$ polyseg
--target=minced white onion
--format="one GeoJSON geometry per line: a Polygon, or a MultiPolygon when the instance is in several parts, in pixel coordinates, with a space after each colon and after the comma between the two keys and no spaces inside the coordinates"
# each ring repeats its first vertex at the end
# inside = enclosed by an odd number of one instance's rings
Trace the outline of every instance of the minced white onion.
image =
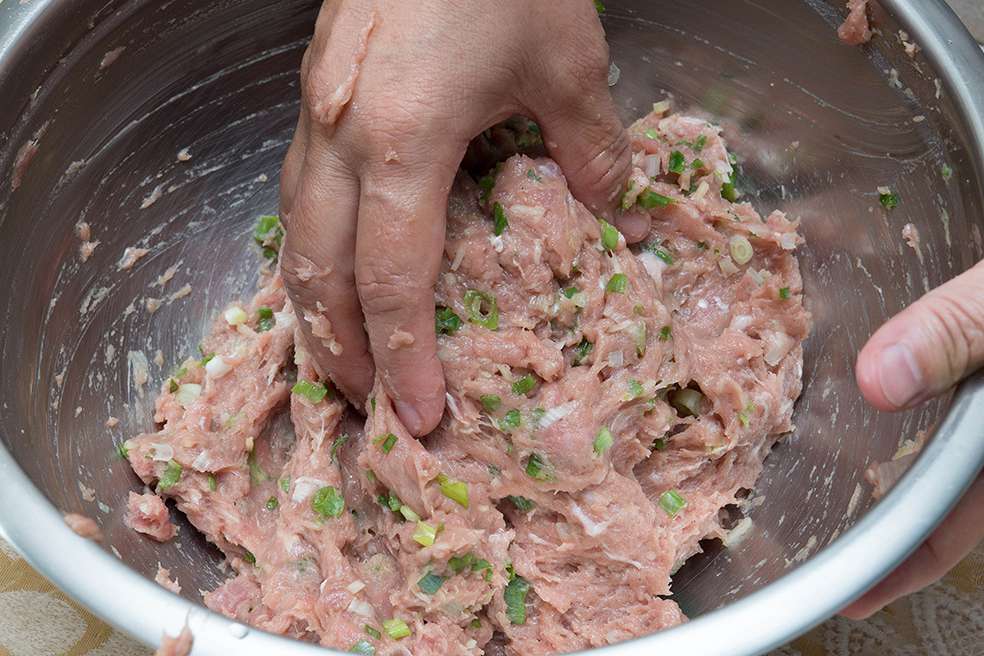
{"type": "Polygon", "coordinates": [[[662,277],[662,273],[665,269],[667,265],[650,251],[644,251],[637,256],[651,278],[658,283],[661,283],[662,277]]]}
{"type": "Polygon", "coordinates": [[[608,361],[611,366],[617,368],[622,367],[624,363],[624,356],[621,350],[609,352],[608,361]]]}
{"type": "Polygon", "coordinates": [[[227,323],[232,326],[237,326],[246,323],[248,316],[246,312],[239,306],[234,306],[227,309],[224,313],[224,317],[227,323]]]}
{"type": "Polygon", "coordinates": [[[653,112],[657,114],[662,114],[668,111],[671,105],[669,100],[663,100],[653,104],[653,112]]]}
{"type": "Polygon", "coordinates": [[[151,444],[152,459],[156,461],[168,461],[174,458],[174,450],[170,445],[158,443],[151,444]]]}
{"type": "Polygon", "coordinates": [[[779,243],[781,247],[785,250],[795,250],[797,243],[797,239],[795,233],[782,233],[779,238],[779,243]]]}
{"type": "Polygon", "coordinates": [[[192,468],[198,471],[207,471],[210,464],[210,458],[207,450],[204,450],[198,454],[192,463],[192,468]]]}
{"type": "Polygon", "coordinates": [[[888,195],[892,194],[892,190],[889,187],[885,186],[880,186],[876,188],[879,195],[888,195]]]}
{"type": "Polygon", "coordinates": [[[348,611],[367,618],[371,618],[374,612],[373,607],[368,603],[364,601],[356,599],[353,599],[349,604],[347,608],[348,611]]]}
{"type": "Polygon", "coordinates": [[[738,268],[736,267],[734,263],[729,256],[724,256],[726,257],[721,258],[718,263],[721,270],[726,274],[733,274],[738,272],[738,268]]]}
{"type": "Polygon", "coordinates": [[[294,480],[294,489],[291,497],[292,501],[300,503],[304,501],[319,489],[328,485],[325,481],[311,477],[303,476],[294,480]]]}
{"type": "Polygon", "coordinates": [[[366,587],[366,584],[360,580],[356,580],[346,586],[346,590],[352,594],[356,594],[366,587]]]}
{"type": "Polygon", "coordinates": [[[582,292],[576,292],[570,299],[573,304],[577,307],[583,309],[587,304],[587,297],[586,293],[582,292]]]}
{"type": "Polygon", "coordinates": [[[691,197],[695,200],[700,200],[705,197],[709,189],[709,186],[706,181],[701,181],[697,189],[691,197]]]}
{"type": "Polygon", "coordinates": [[[282,327],[286,329],[292,329],[296,323],[296,315],[292,312],[288,312],[275,312],[274,315],[275,322],[278,327],[282,327]]]}
{"type": "Polygon", "coordinates": [[[573,514],[583,526],[587,535],[591,537],[598,536],[606,530],[611,521],[603,522],[596,522],[589,517],[578,504],[572,502],[570,507],[573,514]]]}
{"type": "Polygon", "coordinates": [[[652,177],[658,176],[660,171],[660,157],[657,155],[647,155],[644,162],[644,170],[647,176],[652,177]]]}
{"type": "Polygon", "coordinates": [[[215,379],[223,377],[231,371],[233,367],[220,356],[215,356],[206,363],[205,368],[207,375],[215,379]]]}
{"type": "Polygon", "coordinates": [[[201,385],[192,383],[187,383],[179,385],[179,386],[175,393],[175,398],[178,403],[185,408],[196,400],[197,400],[201,393],[201,385]]]}
{"type": "Polygon", "coordinates": [[[548,409],[539,421],[539,428],[544,429],[549,427],[570,414],[576,409],[578,404],[575,400],[570,402],[548,409]]]}

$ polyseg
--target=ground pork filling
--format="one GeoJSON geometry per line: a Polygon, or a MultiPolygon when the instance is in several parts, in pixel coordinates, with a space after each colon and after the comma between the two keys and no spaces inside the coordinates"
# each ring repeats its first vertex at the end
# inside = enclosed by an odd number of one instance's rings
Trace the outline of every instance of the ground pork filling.
{"type": "MultiPolygon", "coordinates": [[[[572,197],[556,163],[515,154],[477,182],[461,173],[449,201],[445,262],[436,289],[439,352],[447,380],[447,410],[439,428],[419,441],[408,434],[378,382],[361,417],[318,377],[277,272],[266,272],[256,297],[226,310],[203,341],[203,359],[187,361],[164,384],[155,411],[160,431],[135,437],[124,444],[133,469],[225,553],[236,575],[204,596],[207,606],[253,626],[323,645],[370,654],[550,654],[609,644],[686,621],[670,594],[670,574],[709,538],[724,536],[719,511],[755,483],[771,445],[792,427],[790,416],[801,387],[802,344],[809,327],[794,250],[801,241],[794,224],[778,211],[764,219],[747,203],[734,202],[733,167],[717,127],[702,120],[653,112],[630,128],[636,166],[619,210],[652,221],[648,239],[630,249],[616,229],[595,217],[572,197]]],[[[270,257],[283,238],[274,217],[262,217],[256,237],[270,257]]],[[[146,530],[157,537],[174,532],[146,530]]]]}

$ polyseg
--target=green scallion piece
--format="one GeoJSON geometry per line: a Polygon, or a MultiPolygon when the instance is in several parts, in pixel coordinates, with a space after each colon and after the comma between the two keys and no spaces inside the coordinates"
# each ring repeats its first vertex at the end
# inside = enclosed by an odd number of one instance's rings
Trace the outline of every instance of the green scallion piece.
{"type": "Polygon", "coordinates": [[[621,273],[616,273],[611,276],[606,286],[606,292],[611,293],[624,293],[627,286],[628,280],[626,275],[621,273]]]}
{"type": "Polygon", "coordinates": [[[584,337],[581,342],[574,348],[574,357],[572,361],[572,366],[579,366],[584,363],[584,362],[593,350],[593,343],[590,342],[584,337]]]}
{"type": "Polygon", "coordinates": [[[479,179],[478,184],[481,190],[480,198],[481,202],[486,202],[489,198],[495,186],[496,178],[494,173],[491,173],[479,179]]]}
{"type": "Polygon", "coordinates": [[[646,129],[644,133],[646,137],[652,140],[659,140],[659,134],[654,128],[650,128],[646,129]]]}
{"type": "Polygon", "coordinates": [[[498,423],[500,430],[507,432],[517,429],[521,424],[521,415],[519,409],[512,409],[506,413],[498,423]]]}
{"type": "Polygon", "coordinates": [[[446,307],[438,306],[435,310],[435,330],[437,334],[453,335],[461,326],[461,318],[451,309],[446,307]]]}
{"type": "Polygon", "coordinates": [[[330,451],[330,461],[334,464],[337,454],[338,450],[347,442],[349,438],[348,434],[344,433],[335,438],[332,444],[330,451]]]}
{"type": "Polygon", "coordinates": [[[498,395],[490,394],[480,396],[480,401],[487,412],[495,412],[501,405],[501,399],[498,395]]]}
{"type": "Polygon", "coordinates": [[[271,511],[275,511],[279,506],[279,500],[274,496],[272,496],[266,501],[265,506],[266,510],[271,511]]]}
{"type": "Polygon", "coordinates": [[[641,398],[645,393],[643,385],[637,380],[631,379],[628,384],[628,388],[630,399],[634,399],[641,398]]]}
{"type": "Polygon", "coordinates": [[[740,196],[733,181],[729,181],[722,184],[721,193],[721,197],[733,203],[738,201],[740,196]]]}
{"type": "Polygon", "coordinates": [[[685,172],[685,157],[681,151],[673,151],[670,156],[668,162],[668,171],[672,173],[681,174],[685,172]]]}
{"type": "Polygon", "coordinates": [[[305,398],[311,403],[316,404],[322,401],[328,394],[328,388],[323,384],[301,379],[296,382],[292,389],[292,393],[297,394],[305,398]]]}
{"type": "Polygon", "coordinates": [[[397,618],[383,620],[383,630],[389,637],[395,640],[398,640],[411,635],[411,630],[404,620],[397,618]]]}
{"type": "Polygon", "coordinates": [[[380,639],[382,635],[379,630],[372,626],[367,624],[368,625],[364,625],[364,631],[370,636],[376,639],[380,639]]]}
{"type": "Polygon", "coordinates": [[[545,458],[534,452],[528,458],[525,469],[525,473],[530,477],[536,480],[545,481],[550,481],[553,477],[552,472],[552,468],[545,458]]]}
{"type": "Polygon", "coordinates": [[[244,550],[243,559],[246,562],[251,565],[256,565],[256,560],[255,556],[252,552],[248,550],[244,550]]]}
{"type": "Polygon", "coordinates": [[[362,655],[363,656],[375,656],[376,652],[375,647],[365,639],[360,639],[355,642],[349,650],[349,653],[362,655]]]}
{"type": "Polygon", "coordinates": [[[665,450],[667,443],[665,438],[657,438],[653,444],[653,451],[660,451],[665,450]]]}
{"type": "Polygon", "coordinates": [[[182,466],[177,462],[172,459],[167,462],[165,469],[158,482],[157,491],[160,492],[168,490],[178,483],[182,475],[182,466]]]}
{"type": "Polygon", "coordinates": [[[383,452],[387,454],[393,449],[398,439],[393,433],[385,433],[387,434],[381,435],[374,439],[374,444],[380,447],[383,452]]]}
{"type": "Polygon", "coordinates": [[[652,209],[658,207],[665,207],[674,203],[674,201],[671,197],[665,196],[649,189],[640,194],[637,200],[638,204],[645,209],[652,209]]]}
{"type": "Polygon", "coordinates": [[[701,134],[695,141],[693,145],[693,149],[698,152],[702,150],[706,145],[707,139],[706,135],[701,134]]]}
{"type": "Polygon", "coordinates": [[[269,478],[258,462],[255,451],[250,451],[247,456],[247,463],[250,473],[251,482],[255,485],[265,482],[269,478]]]}
{"type": "Polygon", "coordinates": [[[261,248],[263,256],[267,259],[272,261],[276,261],[281,247],[284,235],[285,233],[278,215],[264,215],[259,217],[255,226],[253,234],[254,240],[261,248]]]}
{"type": "Polygon", "coordinates": [[[407,521],[414,522],[418,522],[420,519],[419,515],[411,508],[406,505],[401,505],[399,509],[400,515],[407,521]]]}
{"type": "Polygon", "coordinates": [[[563,289],[562,292],[563,296],[568,299],[572,299],[575,295],[579,293],[579,289],[573,286],[563,289]]]}
{"type": "Polygon", "coordinates": [[[319,489],[312,500],[312,507],[315,512],[325,518],[330,517],[334,518],[340,516],[344,511],[344,497],[332,486],[327,486],[319,489]]]}
{"type": "Polygon", "coordinates": [[[691,168],[696,171],[701,169],[705,166],[702,160],[696,159],[691,162],[691,168]]]}
{"type": "Polygon", "coordinates": [[[510,495],[506,498],[516,507],[516,509],[522,512],[531,512],[535,507],[535,502],[525,497],[521,496],[510,495]]]}
{"type": "Polygon", "coordinates": [[[525,624],[526,620],[526,599],[531,586],[523,577],[514,574],[504,590],[504,600],[506,604],[507,616],[512,624],[521,625],[525,624]]]}
{"type": "Polygon", "coordinates": [[[672,334],[672,327],[668,325],[661,328],[659,335],[659,341],[666,342],[671,338],[672,334]]]}
{"type": "Polygon", "coordinates": [[[599,431],[593,443],[593,450],[596,455],[601,455],[613,445],[614,441],[613,435],[607,427],[602,427],[599,431]]]}
{"type": "Polygon", "coordinates": [[[478,290],[470,289],[464,293],[464,304],[467,310],[469,321],[476,324],[492,330],[497,330],[499,323],[499,312],[495,297],[492,295],[478,290]]]}
{"type": "Polygon", "coordinates": [[[672,518],[686,505],[685,499],[675,490],[668,490],[661,495],[658,502],[661,508],[672,518]]]}
{"type": "Polygon", "coordinates": [[[465,508],[469,508],[469,502],[468,485],[461,481],[451,479],[443,474],[438,474],[437,479],[440,488],[443,495],[465,508]]]}
{"type": "Polygon", "coordinates": [[[953,176],[953,169],[949,165],[945,164],[941,168],[941,174],[944,181],[949,181],[953,176]]]}
{"type": "Polygon", "coordinates": [[[599,223],[601,227],[601,241],[603,246],[606,250],[613,251],[618,247],[620,236],[619,230],[603,219],[599,219],[599,223]]]}
{"type": "Polygon", "coordinates": [[[881,190],[879,196],[879,203],[887,210],[894,210],[899,204],[901,199],[898,193],[885,190],[881,190]]]}
{"type": "Polygon", "coordinates": [[[128,459],[129,451],[128,441],[124,441],[116,446],[116,452],[119,458],[124,460],[128,459]]]}
{"type": "Polygon", "coordinates": [[[412,539],[422,546],[427,547],[432,546],[435,542],[438,530],[436,527],[426,522],[421,521],[417,521],[415,529],[412,535],[412,539]]]}
{"type": "Polygon", "coordinates": [[[207,485],[210,491],[217,491],[217,480],[213,473],[207,474],[207,485]]]}
{"type": "Polygon", "coordinates": [[[258,316],[257,327],[257,332],[265,332],[271,330],[275,325],[274,311],[268,307],[260,307],[257,312],[258,316]]]}
{"type": "Polygon", "coordinates": [[[789,287],[783,287],[779,289],[778,295],[780,300],[789,300],[791,293],[789,287]]]}
{"type": "Polygon", "coordinates": [[[512,389],[513,394],[520,396],[525,396],[535,387],[536,382],[532,374],[527,373],[519,379],[513,382],[512,389]]]}
{"type": "Polygon", "coordinates": [[[278,481],[280,489],[285,493],[288,493],[290,489],[290,477],[283,477],[278,481]]]}
{"type": "Polygon", "coordinates": [[[542,182],[542,177],[536,174],[536,172],[532,169],[528,169],[526,173],[527,178],[537,183],[542,182]]]}
{"type": "Polygon", "coordinates": [[[669,266],[674,264],[674,257],[669,251],[661,247],[658,243],[648,245],[646,249],[652,253],[663,262],[669,266]]]}
{"type": "Polygon", "coordinates": [[[501,236],[509,224],[504,209],[498,201],[493,204],[493,209],[494,227],[493,231],[496,236],[501,236]]]}
{"type": "Polygon", "coordinates": [[[605,5],[600,1],[602,0],[594,0],[594,4],[597,14],[601,14],[605,12],[605,5]]]}
{"type": "Polygon", "coordinates": [[[418,580],[417,585],[422,592],[428,595],[435,595],[443,585],[445,578],[430,572],[429,572],[418,580]]]}

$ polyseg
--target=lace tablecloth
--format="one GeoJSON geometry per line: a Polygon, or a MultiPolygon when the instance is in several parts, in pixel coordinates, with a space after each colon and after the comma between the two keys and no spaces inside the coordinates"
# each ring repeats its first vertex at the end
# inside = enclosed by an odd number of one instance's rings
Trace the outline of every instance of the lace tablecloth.
{"type": "MultiPolygon", "coordinates": [[[[984,656],[984,547],[983,543],[941,582],[907,599],[899,601],[867,621],[855,622],[840,618],[833,618],[790,645],[774,652],[771,656],[984,656]]],[[[0,540],[0,656],[148,656],[152,651],[111,628],[63,594],[37,573],[8,546],[0,540]]]]}

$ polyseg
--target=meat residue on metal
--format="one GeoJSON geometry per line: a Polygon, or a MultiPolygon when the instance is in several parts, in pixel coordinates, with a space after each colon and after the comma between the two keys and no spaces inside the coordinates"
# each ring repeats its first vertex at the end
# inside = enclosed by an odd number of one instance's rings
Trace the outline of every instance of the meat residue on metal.
{"type": "Polygon", "coordinates": [[[331,126],[336,123],[341,113],[353,96],[355,85],[361,69],[361,65],[367,55],[369,39],[377,23],[377,13],[374,9],[370,14],[368,22],[361,33],[357,43],[348,77],[326,98],[318,100],[315,105],[314,115],[319,122],[326,126],[331,126]]]}
{"type": "Polygon", "coordinates": [[[856,46],[869,42],[873,35],[868,18],[868,0],[848,0],[847,5],[849,13],[847,18],[838,30],[838,36],[845,44],[856,46]]]}
{"type": "Polygon", "coordinates": [[[178,636],[174,638],[165,634],[162,637],[161,645],[153,656],[189,656],[193,645],[193,635],[190,630],[186,625],[178,636]]]}
{"type": "MultiPolygon", "coordinates": [[[[732,170],[718,127],[690,117],[650,115],[630,128],[636,185],[625,202],[652,222],[645,242],[634,248],[572,197],[559,167],[547,158],[509,157],[483,190],[465,174],[458,175],[449,200],[445,254],[434,297],[441,317],[438,351],[446,377],[447,409],[439,428],[420,440],[407,433],[378,377],[362,418],[318,376],[278,272],[263,268],[257,295],[239,306],[249,320],[231,323],[220,315],[200,346],[212,359],[189,358],[162,384],[153,420],[160,428],[125,442],[132,470],[159,494],[130,495],[130,523],[147,533],[170,532],[165,497],[223,553],[235,574],[205,596],[205,604],[239,622],[345,651],[434,655],[498,653],[516,656],[569,652],[618,642],[686,621],[671,595],[671,574],[710,537],[738,543],[752,523],[730,532],[722,526],[722,510],[755,484],[771,446],[792,428],[792,407],[801,390],[802,342],[810,331],[795,248],[801,243],[796,224],[779,211],[762,218],[751,205],[722,199],[722,182],[732,170]],[[493,206],[500,206],[508,224],[495,229],[493,206]]],[[[304,318],[316,336],[330,335],[330,329],[313,314],[304,318]]]]}
{"type": "Polygon", "coordinates": [[[66,513],[63,518],[66,524],[79,536],[91,540],[98,541],[102,541],[102,533],[97,523],[90,518],[80,514],[74,513],[66,513]]]}

